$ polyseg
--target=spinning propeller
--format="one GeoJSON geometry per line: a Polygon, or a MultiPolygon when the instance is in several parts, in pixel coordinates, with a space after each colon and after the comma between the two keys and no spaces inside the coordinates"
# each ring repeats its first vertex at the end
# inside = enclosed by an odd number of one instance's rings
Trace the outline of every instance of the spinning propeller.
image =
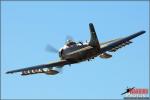
{"type": "MultiPolygon", "coordinates": [[[[47,51],[53,53],[58,53],[60,51],[57,49],[53,46],[49,44],[48,44],[45,49],[47,51]]],[[[69,35],[66,36],[66,41],[69,40],[74,41],[73,37],[69,35]]]]}
{"type": "Polygon", "coordinates": [[[60,51],[57,49],[53,46],[49,44],[46,46],[46,51],[54,53],[58,53],[60,51]]]}

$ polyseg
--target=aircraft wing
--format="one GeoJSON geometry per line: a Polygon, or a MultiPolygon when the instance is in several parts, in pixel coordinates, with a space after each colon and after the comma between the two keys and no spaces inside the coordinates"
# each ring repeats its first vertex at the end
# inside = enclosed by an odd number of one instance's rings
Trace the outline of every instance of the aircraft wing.
{"type": "MultiPolygon", "coordinates": [[[[6,72],[7,74],[12,73],[21,72],[26,75],[38,73],[44,73],[49,74],[51,73],[45,73],[49,71],[45,71],[42,69],[46,68],[51,69],[54,67],[60,67],[58,68],[65,66],[63,65],[71,64],[75,63],[67,60],[60,60],[58,61],[52,62],[48,64],[45,64],[33,66],[25,68],[19,69],[14,70],[6,72]]],[[[53,71],[54,73],[54,70],[49,70],[52,72],[53,71]]]]}
{"type": "Polygon", "coordinates": [[[102,53],[103,52],[107,52],[105,51],[114,52],[120,48],[124,47],[125,46],[130,44],[131,42],[132,44],[131,40],[136,37],[145,33],[145,31],[140,31],[138,32],[126,37],[117,39],[102,43],[101,46],[102,53]]]}

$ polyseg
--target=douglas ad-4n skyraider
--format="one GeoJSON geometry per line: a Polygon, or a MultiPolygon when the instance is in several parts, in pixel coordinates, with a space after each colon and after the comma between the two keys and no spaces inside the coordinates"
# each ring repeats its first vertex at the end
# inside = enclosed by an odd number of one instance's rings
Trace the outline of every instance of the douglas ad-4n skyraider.
{"type": "Polygon", "coordinates": [[[140,31],[138,32],[123,38],[120,38],[106,42],[102,43],[101,44],[98,40],[98,38],[95,31],[94,26],[91,22],[89,25],[90,33],[91,37],[89,42],[82,43],[84,42],[75,42],[72,40],[67,40],[66,44],[60,49],[58,53],[59,53],[60,60],[56,61],[46,64],[38,65],[30,67],[24,68],[19,69],[6,72],[7,74],[11,73],[22,72],[21,76],[22,75],[30,75],[40,73],[44,73],[48,75],[54,75],[59,73],[61,68],[65,66],[63,65],[69,65],[85,61],[90,61],[90,59],[93,59],[98,56],[101,58],[110,58],[113,56],[107,53],[108,52],[114,52],[120,48],[121,48],[131,43],[132,43],[131,40],[136,37],[146,32],[144,31],[140,31]]]}

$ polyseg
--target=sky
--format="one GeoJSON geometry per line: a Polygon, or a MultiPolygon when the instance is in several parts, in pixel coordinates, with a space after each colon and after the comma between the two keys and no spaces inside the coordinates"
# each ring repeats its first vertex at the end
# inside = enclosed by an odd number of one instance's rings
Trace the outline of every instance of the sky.
{"type": "Polygon", "coordinates": [[[148,1],[106,1],[108,2],[100,1],[52,1],[2,1],[1,6],[1,98],[4,99],[121,99],[125,96],[119,95],[125,91],[126,87],[149,88],[149,9],[148,11],[149,6],[148,1]],[[93,23],[99,39],[100,43],[113,39],[130,35],[141,30],[146,30],[145,34],[133,39],[133,43],[113,53],[110,53],[113,57],[109,59],[103,59],[98,57],[89,62],[87,61],[69,66],[67,64],[63,69],[63,73],[52,76],[50,76],[43,74],[39,74],[27,76],[22,76],[18,73],[14,74],[5,74],[6,71],[27,67],[35,65],[48,63],[59,59],[58,54],[48,53],[45,49],[46,45],[50,44],[58,49],[62,47],[66,40],[66,36],[69,35],[73,37],[75,41],[85,41],[90,39],[89,27],[88,26],[89,23],[93,23]]]}

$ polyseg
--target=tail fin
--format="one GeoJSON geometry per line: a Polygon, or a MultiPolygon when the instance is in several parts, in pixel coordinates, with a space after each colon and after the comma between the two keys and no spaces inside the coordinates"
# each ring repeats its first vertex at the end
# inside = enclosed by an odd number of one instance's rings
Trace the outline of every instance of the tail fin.
{"type": "Polygon", "coordinates": [[[89,27],[91,36],[89,44],[90,45],[97,48],[98,49],[100,49],[100,45],[95,31],[94,26],[91,22],[89,25],[89,27]]]}

